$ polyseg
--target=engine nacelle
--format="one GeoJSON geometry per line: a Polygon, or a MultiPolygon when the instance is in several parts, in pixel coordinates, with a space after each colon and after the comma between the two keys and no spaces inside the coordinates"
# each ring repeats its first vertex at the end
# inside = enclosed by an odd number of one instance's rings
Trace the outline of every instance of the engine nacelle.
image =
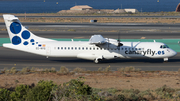
{"type": "Polygon", "coordinates": [[[85,59],[89,60],[93,60],[97,58],[95,57],[99,57],[98,56],[92,53],[81,53],[77,55],[77,58],[85,59]]]}
{"type": "Polygon", "coordinates": [[[118,57],[112,54],[107,54],[109,55],[104,55],[102,56],[104,60],[105,59],[113,59],[118,57]]]}

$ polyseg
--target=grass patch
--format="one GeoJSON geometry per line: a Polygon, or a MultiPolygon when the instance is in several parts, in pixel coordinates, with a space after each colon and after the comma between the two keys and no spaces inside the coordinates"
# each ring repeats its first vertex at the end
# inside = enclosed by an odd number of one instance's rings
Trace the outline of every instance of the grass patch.
{"type": "MultiPolygon", "coordinates": [[[[48,101],[59,101],[63,100],[74,101],[144,101],[161,100],[163,101],[168,100],[177,101],[179,100],[179,96],[178,89],[173,89],[169,87],[165,86],[160,87],[155,90],[149,90],[141,91],[137,89],[125,89],[119,90],[115,88],[103,89],[99,89],[90,87],[90,86],[85,84],[85,79],[84,77],[80,77],[76,79],[72,79],[68,82],[58,85],[54,83],[52,82],[54,81],[47,81],[41,80],[36,84],[38,85],[31,84],[33,85],[24,85],[22,84],[10,89],[6,88],[0,88],[0,97],[2,101],[6,101],[27,100],[31,100],[35,101],[39,100],[48,101]]],[[[20,82],[18,81],[14,81],[18,83],[20,82]]]]}

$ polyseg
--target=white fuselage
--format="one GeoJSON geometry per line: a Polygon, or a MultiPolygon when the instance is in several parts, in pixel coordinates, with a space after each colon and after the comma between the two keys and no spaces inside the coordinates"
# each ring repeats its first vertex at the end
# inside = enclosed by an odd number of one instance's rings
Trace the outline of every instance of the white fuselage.
{"type": "Polygon", "coordinates": [[[6,44],[2,45],[5,47],[23,51],[40,55],[44,56],[53,57],[74,57],[86,59],[91,60],[93,60],[97,58],[102,58],[102,57],[106,59],[121,58],[167,58],[176,55],[176,52],[173,50],[169,48],[160,48],[161,45],[165,45],[163,43],[155,42],[120,42],[123,43],[123,46],[119,47],[116,46],[117,43],[112,41],[110,44],[106,44],[99,46],[97,46],[93,44],[89,44],[89,42],[71,41],[46,41],[48,42],[43,42],[39,43],[36,45],[27,46],[21,45],[6,44]]]}

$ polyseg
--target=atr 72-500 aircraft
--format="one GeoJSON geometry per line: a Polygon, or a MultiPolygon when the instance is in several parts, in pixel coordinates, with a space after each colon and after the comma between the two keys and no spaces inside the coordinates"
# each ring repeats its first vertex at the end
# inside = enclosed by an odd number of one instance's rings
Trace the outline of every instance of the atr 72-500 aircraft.
{"type": "Polygon", "coordinates": [[[95,35],[91,36],[90,40],[86,42],[76,41],[58,41],[50,39],[38,37],[32,33],[22,25],[18,18],[13,15],[12,15],[7,14],[3,15],[8,33],[11,41],[11,43],[3,44],[3,47],[9,48],[22,51],[40,55],[48,57],[75,57],[83,59],[92,60],[96,63],[105,59],[126,58],[161,58],[165,60],[163,61],[168,61],[168,58],[171,57],[175,56],[177,53],[173,50],[169,48],[166,44],[158,42],[120,42],[119,38],[118,40],[106,38],[104,38],[100,35],[95,35]]]}

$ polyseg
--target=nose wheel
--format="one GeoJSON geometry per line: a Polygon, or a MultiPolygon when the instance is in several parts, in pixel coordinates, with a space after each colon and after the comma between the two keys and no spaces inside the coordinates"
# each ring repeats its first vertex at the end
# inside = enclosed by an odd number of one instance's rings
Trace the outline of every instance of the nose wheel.
{"type": "Polygon", "coordinates": [[[168,62],[168,58],[164,58],[164,62],[168,62]]]}

